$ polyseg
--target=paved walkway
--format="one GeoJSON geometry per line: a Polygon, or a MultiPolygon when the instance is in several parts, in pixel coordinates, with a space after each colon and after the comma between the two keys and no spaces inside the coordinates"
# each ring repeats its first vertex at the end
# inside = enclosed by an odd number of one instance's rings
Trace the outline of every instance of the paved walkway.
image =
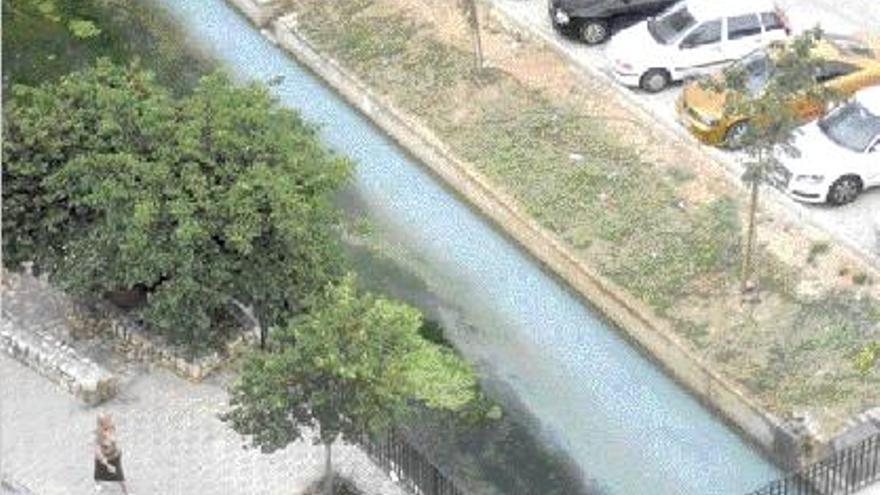
{"type": "MultiPolygon", "coordinates": [[[[300,442],[272,455],[241,449],[242,439],[215,417],[225,408],[226,394],[218,382],[193,385],[163,370],[143,373],[113,400],[99,409],[111,412],[117,420],[121,446],[124,451],[124,468],[134,493],[139,495],[158,494],[164,495],[185,494],[297,495],[321,474],[323,458],[322,447],[300,442]]],[[[96,409],[84,406],[56,386],[9,357],[0,354],[0,375],[2,379],[0,418],[1,471],[39,495],[92,494],[92,438],[96,409]]],[[[371,493],[388,495],[405,493],[375,467],[361,451],[349,446],[335,448],[336,465],[342,473],[372,488],[371,493]]]]}
{"type": "Polygon", "coordinates": [[[866,488],[852,495],[880,495],[880,481],[866,488]]]}
{"type": "MultiPolygon", "coordinates": [[[[123,387],[115,398],[98,408],[85,406],[65,391],[24,365],[4,354],[0,354],[0,476],[19,483],[37,495],[78,495],[95,493],[92,479],[93,457],[92,446],[96,412],[101,409],[112,413],[117,422],[125,472],[133,493],[141,495],[298,495],[323,472],[323,447],[301,442],[271,455],[241,448],[244,440],[216,417],[226,409],[228,376],[215,376],[200,384],[193,384],[167,371],[138,363],[103,363],[117,371],[125,369],[123,387]]],[[[377,495],[405,495],[405,491],[390,479],[358,448],[340,445],[333,450],[336,470],[355,481],[369,493],[377,495]]],[[[20,326],[30,322],[45,329],[46,314],[54,312],[60,302],[55,298],[40,299],[40,291],[17,292],[3,290],[4,319],[20,326]]],[[[105,357],[124,361],[121,357],[105,350],[105,357]]],[[[115,494],[119,492],[108,487],[103,493],[115,494]]]]}

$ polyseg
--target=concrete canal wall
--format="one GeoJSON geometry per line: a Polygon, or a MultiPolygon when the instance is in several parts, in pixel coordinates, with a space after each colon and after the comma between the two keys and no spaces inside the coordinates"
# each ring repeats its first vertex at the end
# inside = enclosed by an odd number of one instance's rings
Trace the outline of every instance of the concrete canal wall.
{"type": "MultiPolygon", "coordinates": [[[[415,119],[399,110],[387,99],[377,94],[335,61],[321,53],[299,33],[295,14],[289,13],[270,21],[265,33],[323,80],[362,113],[423,163],[447,184],[492,221],[612,322],[650,357],[672,375],[706,405],[717,413],[783,467],[794,467],[813,458],[826,449],[818,440],[810,438],[798,425],[786,423],[763,409],[736,386],[717,374],[681,343],[667,323],[644,304],[576,258],[567,247],[523,212],[513,199],[499,191],[467,164],[457,159],[444,143],[415,119]]],[[[244,11],[253,5],[251,0],[227,0],[244,11]]],[[[255,16],[259,19],[275,14],[267,11],[255,16]]]]}

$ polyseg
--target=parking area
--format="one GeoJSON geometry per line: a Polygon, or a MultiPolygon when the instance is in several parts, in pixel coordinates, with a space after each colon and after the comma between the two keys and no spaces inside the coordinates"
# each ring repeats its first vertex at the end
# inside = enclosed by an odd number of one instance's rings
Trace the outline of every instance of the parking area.
{"type": "MultiPolygon", "coordinates": [[[[490,0],[494,7],[568,57],[571,61],[589,72],[608,79],[609,84],[615,85],[632,106],[651,115],[661,125],[695,146],[703,146],[729,173],[735,181],[742,173],[741,154],[709,147],[700,143],[678,122],[675,103],[681,91],[681,84],[675,85],[657,94],[651,94],[620,86],[612,80],[605,54],[608,45],[589,46],[561,35],[553,28],[548,17],[547,0],[490,0]]],[[[766,196],[771,199],[771,208],[781,210],[795,221],[823,230],[831,237],[847,245],[875,266],[880,267],[880,187],[866,191],[854,202],[843,206],[811,205],[799,203],[776,191],[766,188],[766,196]]],[[[820,24],[826,31],[843,34],[869,31],[880,32],[880,3],[876,0],[780,0],[779,4],[786,12],[792,27],[796,32],[820,24]]]]}

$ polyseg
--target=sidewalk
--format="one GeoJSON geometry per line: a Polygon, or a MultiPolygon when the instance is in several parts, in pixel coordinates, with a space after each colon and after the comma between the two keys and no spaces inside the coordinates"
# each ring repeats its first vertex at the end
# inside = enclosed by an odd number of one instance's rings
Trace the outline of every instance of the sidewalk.
{"type": "Polygon", "coordinates": [[[852,495],[880,495],[880,482],[875,482],[874,484],[852,495]]]}
{"type": "MultiPolygon", "coordinates": [[[[124,452],[124,469],[132,490],[136,495],[213,495],[298,495],[310,483],[320,476],[323,466],[323,448],[309,443],[298,443],[273,454],[241,449],[242,438],[215,417],[225,408],[226,394],[218,382],[193,385],[163,370],[144,372],[113,400],[98,409],[112,412],[118,424],[120,445],[124,452]]],[[[92,494],[92,435],[97,409],[83,406],[68,394],[21,364],[4,355],[0,359],[2,381],[0,417],[2,471],[38,495],[92,494]]],[[[351,477],[377,495],[404,495],[404,491],[397,486],[357,448],[342,445],[334,450],[335,465],[340,473],[351,477]]]]}
{"type": "MultiPolygon", "coordinates": [[[[226,385],[232,377],[222,375],[210,377],[202,384],[193,384],[163,369],[153,369],[142,363],[127,361],[117,354],[104,351],[107,361],[101,362],[124,375],[123,385],[116,397],[96,408],[86,406],[60,387],[9,356],[0,354],[0,475],[20,484],[37,495],[88,495],[94,493],[92,478],[95,417],[98,410],[110,412],[117,422],[124,469],[131,491],[138,495],[298,495],[323,473],[323,447],[302,441],[270,455],[242,447],[244,439],[217,418],[227,407],[226,385]]],[[[403,495],[407,494],[357,447],[341,445],[334,448],[334,465],[337,472],[350,478],[370,495],[403,495]]],[[[24,330],[41,324],[60,302],[41,292],[11,294],[3,290],[4,323],[10,322],[24,330]]],[[[109,487],[103,493],[116,494],[115,487],[109,487]]]]}

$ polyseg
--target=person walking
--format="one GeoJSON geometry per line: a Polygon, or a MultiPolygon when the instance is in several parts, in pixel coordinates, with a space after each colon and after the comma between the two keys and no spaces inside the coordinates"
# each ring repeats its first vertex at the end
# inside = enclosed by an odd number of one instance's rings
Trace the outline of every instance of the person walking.
{"type": "Polygon", "coordinates": [[[106,413],[98,413],[97,418],[94,470],[94,478],[97,492],[103,489],[102,482],[119,482],[124,495],[131,495],[127,489],[122,464],[122,452],[116,441],[116,429],[110,415],[106,413]]]}

